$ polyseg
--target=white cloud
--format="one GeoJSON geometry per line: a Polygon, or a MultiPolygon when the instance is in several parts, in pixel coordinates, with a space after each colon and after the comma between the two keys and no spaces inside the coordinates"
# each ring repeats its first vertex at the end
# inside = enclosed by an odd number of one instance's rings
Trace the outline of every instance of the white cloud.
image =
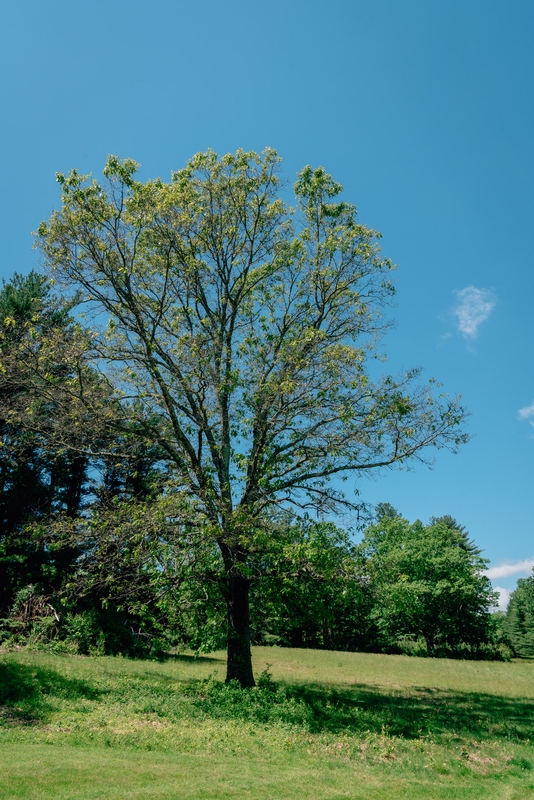
{"type": "Polygon", "coordinates": [[[495,586],[494,590],[499,593],[499,597],[498,604],[499,610],[505,611],[508,605],[511,593],[511,591],[507,589],[501,587],[495,586]]]}
{"type": "Polygon", "coordinates": [[[523,573],[529,573],[534,566],[534,559],[526,559],[526,560],[519,562],[506,563],[489,569],[482,572],[490,579],[504,578],[523,573]]]}
{"type": "Polygon", "coordinates": [[[521,419],[526,419],[534,415],[534,402],[529,406],[525,407],[519,410],[518,414],[521,419]]]}
{"type": "Polygon", "coordinates": [[[475,338],[477,334],[479,325],[488,318],[496,304],[496,299],[492,290],[486,289],[480,289],[471,285],[463,289],[454,291],[460,301],[453,310],[458,320],[458,328],[464,337],[469,338],[475,338]]]}

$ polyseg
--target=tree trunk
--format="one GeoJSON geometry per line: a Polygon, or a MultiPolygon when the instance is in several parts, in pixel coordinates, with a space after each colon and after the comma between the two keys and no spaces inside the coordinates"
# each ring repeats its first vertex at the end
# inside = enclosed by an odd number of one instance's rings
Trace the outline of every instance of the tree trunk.
{"type": "Polygon", "coordinates": [[[289,637],[290,647],[301,648],[304,646],[304,642],[303,627],[295,627],[290,629],[289,637]]]}
{"type": "Polygon", "coordinates": [[[253,675],[250,642],[249,607],[249,597],[250,581],[244,577],[233,567],[227,572],[226,595],[228,631],[227,648],[227,671],[226,682],[236,679],[243,688],[256,686],[253,675]]]}

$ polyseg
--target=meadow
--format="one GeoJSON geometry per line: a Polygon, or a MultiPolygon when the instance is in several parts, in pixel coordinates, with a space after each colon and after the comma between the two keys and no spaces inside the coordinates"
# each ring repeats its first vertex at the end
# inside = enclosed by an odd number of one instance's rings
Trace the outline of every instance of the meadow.
{"type": "Polygon", "coordinates": [[[0,655],[0,797],[4,800],[122,800],[128,798],[220,800],[255,798],[274,800],[349,798],[431,800],[517,800],[534,796],[534,661],[480,662],[278,648],[253,648],[258,687],[246,691],[224,684],[225,656],[221,652],[199,657],[183,654],[160,661],[130,660],[118,657],[90,657],[22,651],[0,655]]]}

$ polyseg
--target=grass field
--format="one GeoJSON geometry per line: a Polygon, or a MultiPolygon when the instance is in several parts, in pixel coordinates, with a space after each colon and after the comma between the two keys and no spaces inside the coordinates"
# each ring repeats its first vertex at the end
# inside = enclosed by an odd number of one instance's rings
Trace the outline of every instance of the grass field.
{"type": "Polygon", "coordinates": [[[276,800],[348,798],[430,800],[515,800],[534,797],[534,661],[472,662],[273,648],[254,648],[255,673],[266,671],[257,689],[244,691],[222,684],[226,665],[222,653],[204,657],[180,656],[162,662],[52,655],[24,651],[0,655],[0,799],[79,800],[250,798],[276,800]]]}

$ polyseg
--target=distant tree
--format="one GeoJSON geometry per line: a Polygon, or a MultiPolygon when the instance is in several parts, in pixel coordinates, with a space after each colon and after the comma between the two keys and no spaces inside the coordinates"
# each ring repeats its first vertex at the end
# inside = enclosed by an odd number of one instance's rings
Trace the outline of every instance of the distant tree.
{"type": "Polygon", "coordinates": [[[518,580],[517,588],[511,595],[503,625],[505,633],[517,656],[534,658],[534,575],[527,578],[518,580]]]}
{"type": "Polygon", "coordinates": [[[389,503],[385,502],[382,502],[375,505],[375,516],[377,523],[385,519],[392,519],[403,516],[389,503]]]}
{"type": "Polygon", "coordinates": [[[476,555],[481,555],[482,551],[474,542],[474,541],[468,538],[469,535],[466,529],[466,527],[458,523],[456,519],[450,515],[443,515],[439,517],[432,516],[429,520],[429,526],[434,526],[440,524],[442,524],[454,531],[458,531],[462,535],[460,539],[460,546],[476,555]]]}
{"type": "Polygon", "coordinates": [[[465,413],[456,400],[432,399],[431,387],[417,386],[417,371],[373,381],[365,365],[386,325],[380,315],[392,292],[389,276],[391,262],[380,255],[379,234],[361,224],[352,205],[338,198],[342,188],[322,169],[303,168],[294,186],[294,210],[280,196],[279,157],[269,148],[262,155],[240,151],[220,157],[211,151],[198,154],[166,184],[158,179],[144,184],[136,180],[137,163],[110,156],[104,170],[105,183],[87,179],[76,172],[57,176],[62,189],[62,208],[38,228],[38,239],[51,275],[71,294],[77,294],[105,325],[94,334],[85,356],[104,372],[118,404],[108,422],[160,448],[173,466],[177,489],[185,491],[203,515],[224,563],[228,634],[228,680],[237,679],[244,687],[253,685],[249,618],[250,563],[261,546],[269,552],[268,519],[274,509],[292,504],[328,511],[347,501],[331,478],[362,474],[422,457],[428,447],[457,447],[466,438],[461,429],[465,413]]]}
{"type": "Polygon", "coordinates": [[[427,527],[418,521],[412,524],[399,517],[383,516],[379,522],[366,530],[361,545],[361,551],[366,561],[374,602],[372,614],[384,643],[393,642],[403,636],[423,638],[431,655],[441,646],[455,647],[460,644],[478,645],[488,641],[491,635],[490,609],[497,601],[490,582],[482,573],[487,563],[469,540],[466,533],[450,518],[435,519],[427,527]]]}
{"type": "Polygon", "coordinates": [[[275,643],[292,646],[347,650],[365,649],[367,642],[368,595],[354,544],[348,532],[330,522],[315,521],[305,517],[300,519],[288,516],[278,522],[278,532],[273,531],[269,556],[262,558],[256,572],[257,580],[253,580],[251,614],[253,637],[257,643],[275,643]]]}

